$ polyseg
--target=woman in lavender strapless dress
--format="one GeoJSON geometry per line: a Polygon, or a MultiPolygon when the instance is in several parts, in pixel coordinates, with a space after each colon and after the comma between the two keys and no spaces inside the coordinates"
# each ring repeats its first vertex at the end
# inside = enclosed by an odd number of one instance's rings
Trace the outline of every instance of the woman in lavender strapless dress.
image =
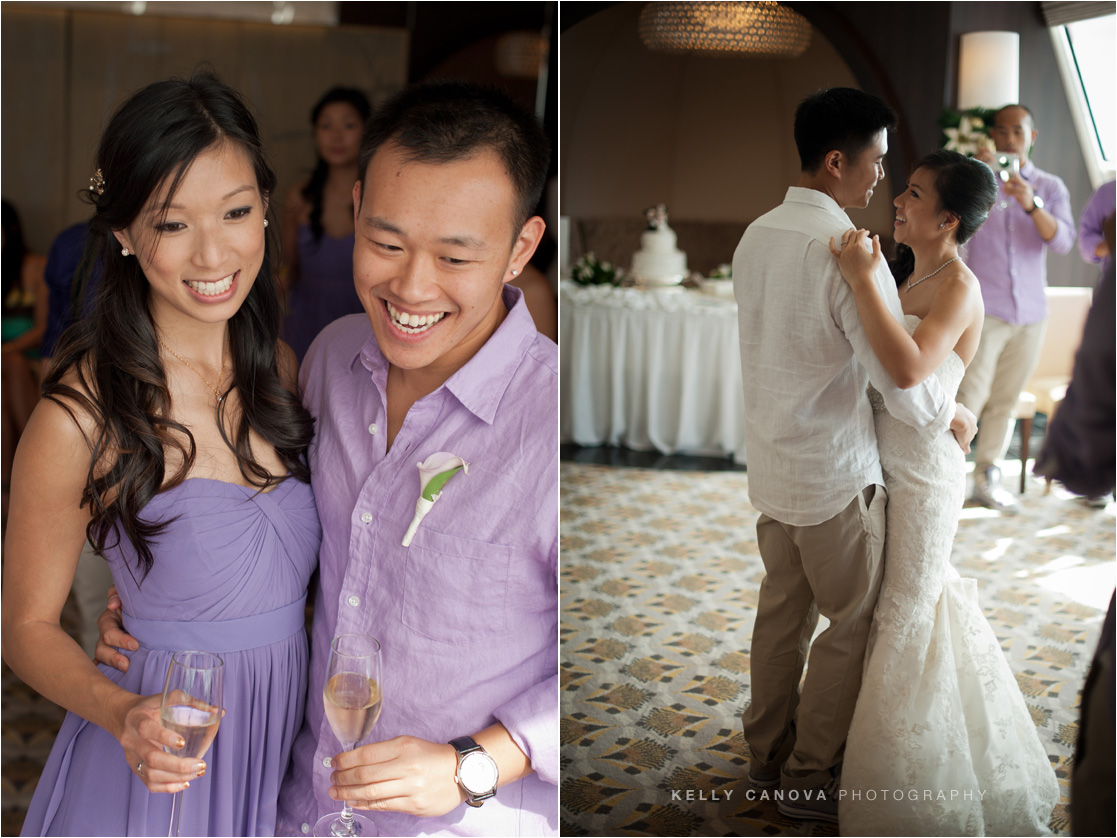
{"type": "Polygon", "coordinates": [[[236,94],[211,75],[148,85],[119,108],[103,135],[89,192],[94,209],[89,235],[105,268],[91,316],[77,323],[62,338],[40,402],[17,451],[5,555],[3,598],[3,657],[25,683],[69,710],[30,805],[23,834],[166,835],[174,792],[182,790],[181,835],[273,835],[278,793],[304,709],[307,674],[305,596],[321,537],[305,456],[313,423],[296,396],[296,363],[289,348],[278,342],[279,306],[271,269],[266,197],[275,186],[251,114],[236,94]],[[58,623],[85,537],[109,563],[123,604],[124,626],[140,642],[124,672],[91,663],[58,623]],[[164,678],[173,650],[216,651],[225,663],[224,716],[214,743],[201,760],[173,756],[178,734],[161,725],[159,711],[164,678]]]}
{"type": "Polygon", "coordinates": [[[354,286],[352,257],[354,246],[352,191],[358,177],[358,163],[363,127],[372,111],[366,96],[357,89],[337,87],[327,91],[315,105],[311,114],[316,150],[316,167],[308,178],[294,186],[287,196],[283,214],[284,253],[280,274],[289,295],[281,337],[291,346],[300,362],[316,336],[325,326],[342,316],[362,312],[363,308],[354,286]]]}

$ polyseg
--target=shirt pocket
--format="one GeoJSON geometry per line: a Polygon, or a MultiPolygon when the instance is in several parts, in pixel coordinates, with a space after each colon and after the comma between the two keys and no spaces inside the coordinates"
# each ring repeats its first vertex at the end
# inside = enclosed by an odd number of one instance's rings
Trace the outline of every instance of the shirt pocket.
{"type": "Polygon", "coordinates": [[[511,546],[483,542],[420,527],[407,551],[401,621],[412,631],[438,642],[460,643],[463,638],[491,637],[506,632],[510,568],[513,551],[511,546]]]}

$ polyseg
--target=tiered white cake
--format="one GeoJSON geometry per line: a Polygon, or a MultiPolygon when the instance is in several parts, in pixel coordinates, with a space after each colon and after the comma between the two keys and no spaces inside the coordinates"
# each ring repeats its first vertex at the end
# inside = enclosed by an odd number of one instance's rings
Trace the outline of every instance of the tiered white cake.
{"type": "Polygon", "coordinates": [[[668,226],[666,208],[663,204],[645,211],[650,226],[641,236],[641,249],[633,254],[631,269],[633,276],[641,285],[670,285],[679,284],[687,275],[687,254],[677,248],[677,234],[668,226]]]}

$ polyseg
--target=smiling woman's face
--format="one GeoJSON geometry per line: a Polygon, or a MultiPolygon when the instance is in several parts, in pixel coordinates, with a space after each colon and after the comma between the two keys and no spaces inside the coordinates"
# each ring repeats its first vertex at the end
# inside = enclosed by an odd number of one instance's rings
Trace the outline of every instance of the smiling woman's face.
{"type": "Polygon", "coordinates": [[[247,154],[240,147],[227,143],[211,147],[196,158],[185,173],[165,215],[162,211],[168,183],[162,184],[130,226],[115,233],[119,242],[137,258],[150,286],[149,306],[156,323],[165,328],[176,320],[189,319],[211,322],[228,321],[244,302],[262,266],[265,250],[264,217],[266,206],[247,154]]]}
{"type": "Polygon", "coordinates": [[[935,174],[924,167],[912,173],[906,189],[895,198],[893,203],[896,208],[894,241],[910,245],[935,238],[940,234],[940,225],[944,219],[944,213],[940,208],[939,196],[935,188],[935,174]]]}

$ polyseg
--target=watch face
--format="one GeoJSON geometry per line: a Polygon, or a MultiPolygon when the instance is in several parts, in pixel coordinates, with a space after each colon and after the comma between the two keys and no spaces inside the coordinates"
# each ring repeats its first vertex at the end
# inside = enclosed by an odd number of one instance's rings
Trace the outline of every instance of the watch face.
{"type": "Polygon", "coordinates": [[[1038,195],[1034,195],[1033,200],[1035,208],[1039,209],[1044,207],[1044,203],[1042,199],[1038,195]]]}
{"type": "Polygon", "coordinates": [[[495,761],[486,753],[477,752],[468,754],[462,759],[459,769],[459,775],[461,783],[470,794],[481,794],[489,792],[495,788],[498,777],[498,771],[495,761]]]}

